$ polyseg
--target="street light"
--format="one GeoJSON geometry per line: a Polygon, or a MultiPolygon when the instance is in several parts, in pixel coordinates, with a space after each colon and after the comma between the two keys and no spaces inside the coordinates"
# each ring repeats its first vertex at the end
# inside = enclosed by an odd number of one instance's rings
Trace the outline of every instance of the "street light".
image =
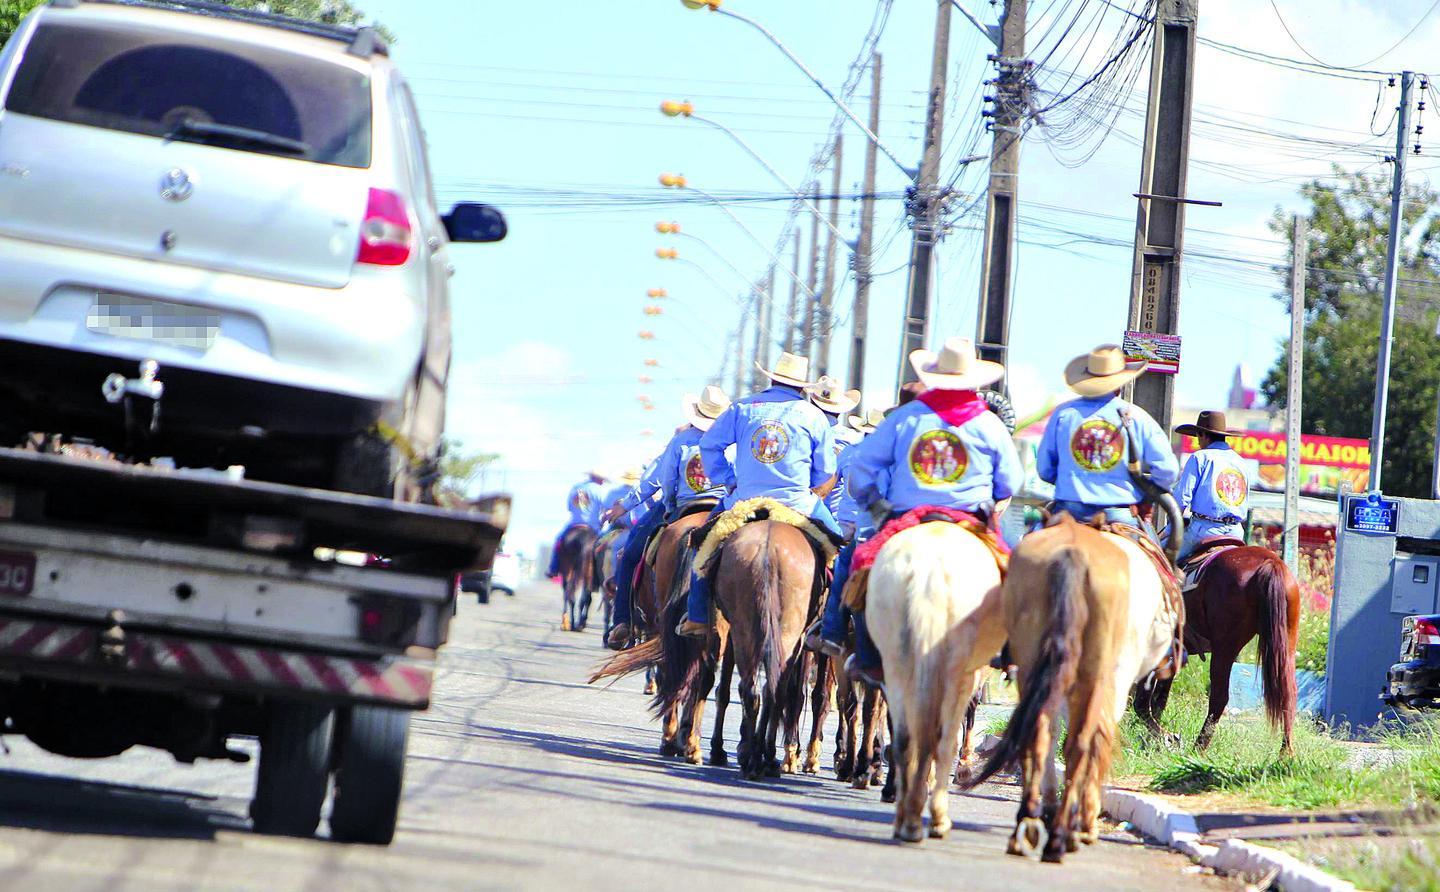
{"type": "Polygon", "coordinates": [[[668,297],[668,291],[663,288],[652,288],[647,290],[647,297],[651,299],[662,299],[668,297]]]}
{"type": "Polygon", "coordinates": [[[665,260],[673,260],[678,259],[678,250],[674,248],[666,248],[662,247],[655,249],[655,256],[660,259],[665,260]]]}
{"type": "Polygon", "coordinates": [[[682,175],[667,173],[662,173],[659,177],[659,182],[662,187],[671,188],[685,188],[687,185],[687,179],[682,175]]]}
{"type": "Polygon", "coordinates": [[[679,222],[669,221],[660,221],[655,224],[655,229],[658,233],[665,234],[677,234],[681,232],[681,228],[679,222]]]}

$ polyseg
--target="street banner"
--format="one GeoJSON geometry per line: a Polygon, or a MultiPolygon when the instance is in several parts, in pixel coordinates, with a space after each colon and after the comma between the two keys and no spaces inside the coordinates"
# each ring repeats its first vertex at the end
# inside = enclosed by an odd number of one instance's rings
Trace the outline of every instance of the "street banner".
{"type": "MultiPolygon", "coordinates": [[[[1348,482],[1352,491],[1363,492],[1369,488],[1370,445],[1368,440],[1311,435],[1302,435],[1300,489],[1302,495],[1331,496],[1337,494],[1341,481],[1348,482]]],[[[1267,431],[1246,431],[1226,439],[1230,446],[1243,458],[1254,460],[1260,465],[1256,489],[1271,492],[1284,492],[1287,443],[1284,433],[1267,431]]],[[[1198,441],[1192,437],[1181,437],[1180,449],[1182,457],[1199,450],[1198,441]]]]}
{"type": "Polygon", "coordinates": [[[1139,331],[1125,331],[1122,348],[1128,362],[1145,361],[1149,363],[1148,372],[1164,374],[1175,374],[1179,371],[1181,348],[1181,336],[1139,331]]]}

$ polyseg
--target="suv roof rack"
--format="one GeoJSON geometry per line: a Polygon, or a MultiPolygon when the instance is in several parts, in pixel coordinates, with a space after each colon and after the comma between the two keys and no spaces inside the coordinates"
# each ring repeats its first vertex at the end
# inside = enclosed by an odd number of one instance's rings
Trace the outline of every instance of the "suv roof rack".
{"type": "MultiPolygon", "coordinates": [[[[348,26],[305,20],[274,13],[232,7],[208,0],[83,0],[88,3],[103,3],[112,5],[167,10],[227,19],[280,28],[346,43],[347,51],[357,56],[388,55],[388,44],[373,26],[348,26]]],[[[82,0],[50,0],[50,5],[62,8],[76,8],[82,0]]]]}

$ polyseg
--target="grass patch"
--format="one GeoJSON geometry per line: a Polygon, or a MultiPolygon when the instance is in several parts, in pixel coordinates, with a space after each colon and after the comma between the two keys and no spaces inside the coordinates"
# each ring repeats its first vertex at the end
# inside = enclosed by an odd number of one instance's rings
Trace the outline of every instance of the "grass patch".
{"type": "Polygon", "coordinates": [[[1276,847],[1332,875],[1355,884],[1358,888],[1386,892],[1440,892],[1440,840],[1433,836],[1405,836],[1282,841],[1274,843],[1276,847]]]}

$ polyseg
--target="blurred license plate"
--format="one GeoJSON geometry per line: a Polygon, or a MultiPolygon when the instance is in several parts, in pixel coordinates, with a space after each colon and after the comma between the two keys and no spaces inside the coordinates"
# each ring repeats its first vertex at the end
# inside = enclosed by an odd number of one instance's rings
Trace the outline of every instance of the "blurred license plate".
{"type": "Polygon", "coordinates": [[[219,314],[199,308],[158,301],[101,293],[89,310],[86,325],[90,331],[117,337],[158,342],[176,346],[205,350],[212,346],[218,335],[220,324],[219,314]]]}
{"type": "Polygon", "coordinates": [[[25,596],[32,592],[37,562],[34,554],[15,552],[0,552],[0,596],[25,596]]]}

